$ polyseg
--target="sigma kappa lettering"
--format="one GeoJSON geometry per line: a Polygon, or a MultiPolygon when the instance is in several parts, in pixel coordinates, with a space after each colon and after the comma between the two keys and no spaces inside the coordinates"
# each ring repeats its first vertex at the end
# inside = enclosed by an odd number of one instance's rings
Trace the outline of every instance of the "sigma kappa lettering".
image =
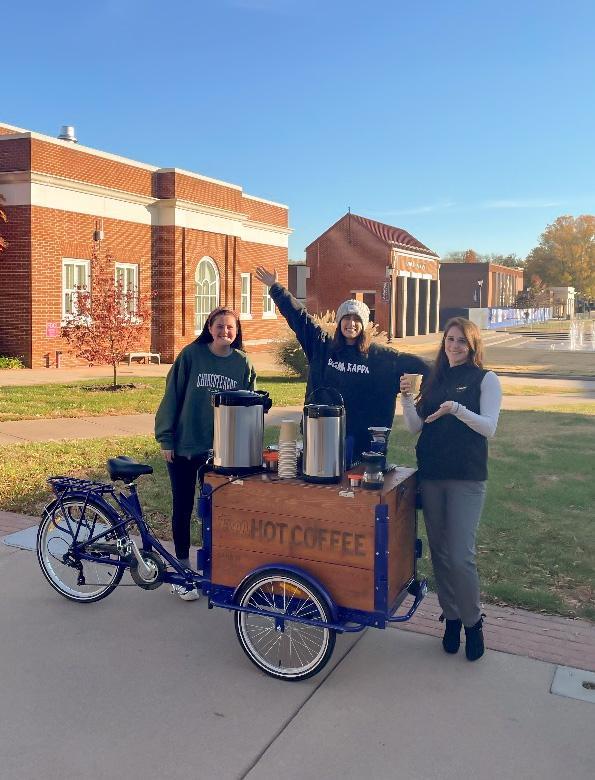
{"type": "Polygon", "coordinates": [[[355,373],[363,373],[370,374],[368,366],[361,364],[355,364],[347,362],[341,361],[334,361],[331,357],[328,360],[328,365],[333,368],[340,372],[355,373]]]}

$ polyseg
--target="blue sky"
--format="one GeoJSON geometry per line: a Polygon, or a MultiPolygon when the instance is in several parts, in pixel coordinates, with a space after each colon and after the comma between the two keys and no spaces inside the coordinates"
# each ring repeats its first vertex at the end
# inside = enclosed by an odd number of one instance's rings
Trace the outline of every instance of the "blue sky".
{"type": "Polygon", "coordinates": [[[354,212],[404,228],[440,254],[470,247],[481,253],[528,253],[545,227],[561,214],[595,213],[595,45],[595,3],[591,0],[404,0],[357,2],[350,0],[160,0],[98,0],[92,3],[33,1],[3,4],[0,13],[2,60],[0,121],[55,136],[62,124],[75,124],[80,143],[160,166],[184,168],[241,185],[246,192],[290,205],[290,258],[301,258],[305,246],[350,208],[354,212]]]}

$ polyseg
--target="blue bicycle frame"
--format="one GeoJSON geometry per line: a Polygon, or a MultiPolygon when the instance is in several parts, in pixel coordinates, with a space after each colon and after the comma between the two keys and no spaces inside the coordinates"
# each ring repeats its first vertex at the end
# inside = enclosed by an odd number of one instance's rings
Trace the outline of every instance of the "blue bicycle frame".
{"type": "Polygon", "coordinates": [[[55,477],[49,480],[56,496],[56,508],[60,508],[73,540],[73,553],[80,559],[126,568],[130,567],[130,558],[115,560],[92,553],[85,550],[94,544],[102,541],[110,541],[114,536],[118,538],[126,534],[126,526],[135,525],[142,540],[140,550],[150,552],[155,549],[172,568],[173,572],[165,571],[160,578],[161,582],[192,587],[203,584],[207,578],[185,568],[161,543],[151,532],[144,518],[135,483],[128,484],[129,495],[117,490],[112,485],[73,478],[55,477]],[[80,528],[85,522],[86,511],[92,497],[92,507],[99,507],[110,521],[110,526],[95,533],[97,522],[94,518],[90,527],[90,536],[82,543],[78,542],[80,528]],[[65,509],[64,500],[68,498],[75,498],[83,501],[83,511],[80,519],[74,520],[65,509]],[[107,495],[114,501],[122,514],[103,497],[107,495]]]}

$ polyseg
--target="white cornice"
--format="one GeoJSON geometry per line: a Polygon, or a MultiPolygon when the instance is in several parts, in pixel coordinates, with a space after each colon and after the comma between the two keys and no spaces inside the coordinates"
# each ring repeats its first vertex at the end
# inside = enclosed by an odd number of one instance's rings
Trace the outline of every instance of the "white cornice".
{"type": "Polygon", "coordinates": [[[32,171],[14,171],[10,172],[0,172],[0,183],[25,183],[38,184],[105,197],[148,206],[154,203],[156,199],[151,196],[146,196],[135,193],[64,177],[32,171]]]}
{"type": "Polygon", "coordinates": [[[241,221],[245,221],[247,217],[245,213],[228,210],[178,198],[170,198],[168,199],[153,199],[154,205],[158,207],[171,208],[216,216],[224,217],[228,219],[235,219],[241,221]]]}
{"type": "Polygon", "coordinates": [[[7,206],[29,205],[69,212],[78,213],[147,225],[174,226],[237,237],[244,241],[278,247],[287,248],[290,228],[249,220],[245,213],[225,210],[176,198],[158,199],[47,174],[25,171],[0,172],[0,190],[5,197],[7,206]]]}
{"type": "Polygon", "coordinates": [[[280,233],[287,235],[291,235],[293,233],[293,229],[268,223],[258,222],[259,221],[244,220],[244,225],[248,227],[263,230],[267,230],[271,232],[280,233]]]}

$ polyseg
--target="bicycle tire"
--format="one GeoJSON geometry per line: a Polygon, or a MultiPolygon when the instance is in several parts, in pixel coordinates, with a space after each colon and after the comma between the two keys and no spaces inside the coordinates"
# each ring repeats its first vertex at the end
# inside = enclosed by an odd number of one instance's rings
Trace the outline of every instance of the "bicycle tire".
{"type": "MultiPolygon", "coordinates": [[[[270,676],[290,681],[304,680],[318,673],[330,659],[335,645],[336,632],[332,629],[287,620],[282,631],[277,630],[274,618],[259,614],[236,611],[234,617],[236,633],[242,649],[255,665],[270,676]]],[[[317,589],[304,578],[280,569],[272,569],[260,573],[249,579],[242,587],[237,597],[238,605],[288,615],[298,615],[303,618],[330,623],[332,617],[328,604],[317,589]]]]}
{"type": "MultiPolygon", "coordinates": [[[[123,559],[117,551],[111,555],[115,565],[79,559],[80,569],[74,563],[74,559],[66,562],[66,556],[72,545],[74,537],[71,531],[72,523],[80,524],[79,533],[84,535],[77,541],[85,541],[85,532],[88,539],[93,521],[96,525],[94,534],[100,533],[102,526],[109,527],[114,525],[114,519],[105,507],[92,499],[86,500],[85,496],[73,496],[51,502],[44,510],[37,534],[36,552],[41,571],[53,589],[69,600],[79,603],[94,603],[108,596],[120,582],[124,572],[124,568],[115,564],[123,559]],[[83,571],[86,584],[78,584],[79,571],[83,571]],[[70,523],[65,520],[64,512],[68,512],[70,523]]],[[[124,537],[125,533],[121,531],[117,536],[124,537]]]]}

